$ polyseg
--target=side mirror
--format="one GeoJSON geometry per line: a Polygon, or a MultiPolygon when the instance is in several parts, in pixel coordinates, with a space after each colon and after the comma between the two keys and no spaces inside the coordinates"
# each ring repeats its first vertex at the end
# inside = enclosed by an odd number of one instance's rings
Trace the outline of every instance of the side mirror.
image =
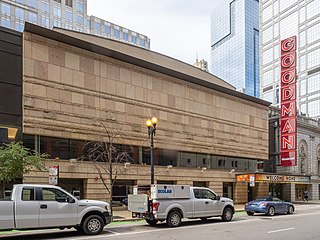
{"type": "Polygon", "coordinates": [[[71,197],[67,197],[67,202],[70,203],[75,203],[75,200],[71,197]]]}
{"type": "Polygon", "coordinates": [[[220,201],[220,196],[218,195],[216,195],[215,200],[220,201]]]}

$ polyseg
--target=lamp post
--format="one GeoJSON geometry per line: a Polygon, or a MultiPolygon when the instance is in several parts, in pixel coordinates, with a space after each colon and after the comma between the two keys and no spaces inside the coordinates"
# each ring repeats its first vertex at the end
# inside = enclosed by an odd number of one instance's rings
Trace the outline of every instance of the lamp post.
{"type": "Polygon", "coordinates": [[[149,137],[151,141],[150,142],[150,148],[151,170],[151,185],[155,184],[154,183],[154,161],[153,157],[154,151],[154,146],[153,137],[155,136],[156,130],[156,126],[158,121],[157,117],[153,116],[155,117],[150,118],[150,117],[147,119],[146,124],[148,128],[148,137],[149,137]]]}

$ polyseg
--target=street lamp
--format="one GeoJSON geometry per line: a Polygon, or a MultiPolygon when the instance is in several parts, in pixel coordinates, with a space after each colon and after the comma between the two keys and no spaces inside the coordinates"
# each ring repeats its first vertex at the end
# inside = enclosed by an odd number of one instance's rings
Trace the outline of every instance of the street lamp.
{"type": "Polygon", "coordinates": [[[155,184],[154,183],[154,162],[153,157],[154,148],[153,137],[155,136],[156,130],[156,126],[158,121],[157,117],[153,116],[155,117],[150,118],[150,117],[147,119],[146,124],[148,128],[148,136],[151,140],[150,145],[150,150],[151,168],[151,185],[155,184]]]}

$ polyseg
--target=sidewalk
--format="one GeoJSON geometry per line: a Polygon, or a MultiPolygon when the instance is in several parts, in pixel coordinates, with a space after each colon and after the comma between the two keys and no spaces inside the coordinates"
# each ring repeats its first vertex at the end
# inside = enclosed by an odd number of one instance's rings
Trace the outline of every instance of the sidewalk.
{"type": "MultiPolygon", "coordinates": [[[[140,220],[142,219],[138,219],[132,218],[131,212],[127,211],[127,208],[125,207],[115,207],[113,211],[113,222],[131,221],[135,221],[140,220]]],[[[295,205],[302,205],[319,204],[320,206],[320,200],[312,200],[308,202],[298,201],[300,202],[291,202],[295,205]]],[[[244,205],[246,204],[235,204],[235,211],[238,212],[244,211],[244,205]]]]}

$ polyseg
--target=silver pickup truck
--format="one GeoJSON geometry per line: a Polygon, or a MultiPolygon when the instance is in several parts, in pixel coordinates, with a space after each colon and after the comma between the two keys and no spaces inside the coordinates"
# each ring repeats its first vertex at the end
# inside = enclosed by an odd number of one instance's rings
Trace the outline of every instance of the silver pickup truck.
{"type": "Polygon", "coordinates": [[[155,185],[151,187],[151,195],[144,194],[128,195],[128,210],[132,212],[132,216],[138,218],[144,218],[148,224],[153,225],[157,224],[158,221],[165,221],[169,227],[176,227],[180,225],[182,218],[199,218],[204,221],[209,218],[218,216],[222,218],[223,221],[231,221],[235,211],[233,201],[230,199],[221,197],[215,193],[211,189],[200,187],[191,187],[187,185],[155,185]]]}
{"type": "Polygon", "coordinates": [[[90,200],[79,200],[61,188],[56,186],[48,185],[19,184],[14,186],[10,200],[0,201],[0,230],[27,229],[56,228],[64,229],[74,227],[79,231],[89,235],[99,234],[103,229],[105,225],[111,222],[111,214],[110,205],[106,202],[90,200]]]}

